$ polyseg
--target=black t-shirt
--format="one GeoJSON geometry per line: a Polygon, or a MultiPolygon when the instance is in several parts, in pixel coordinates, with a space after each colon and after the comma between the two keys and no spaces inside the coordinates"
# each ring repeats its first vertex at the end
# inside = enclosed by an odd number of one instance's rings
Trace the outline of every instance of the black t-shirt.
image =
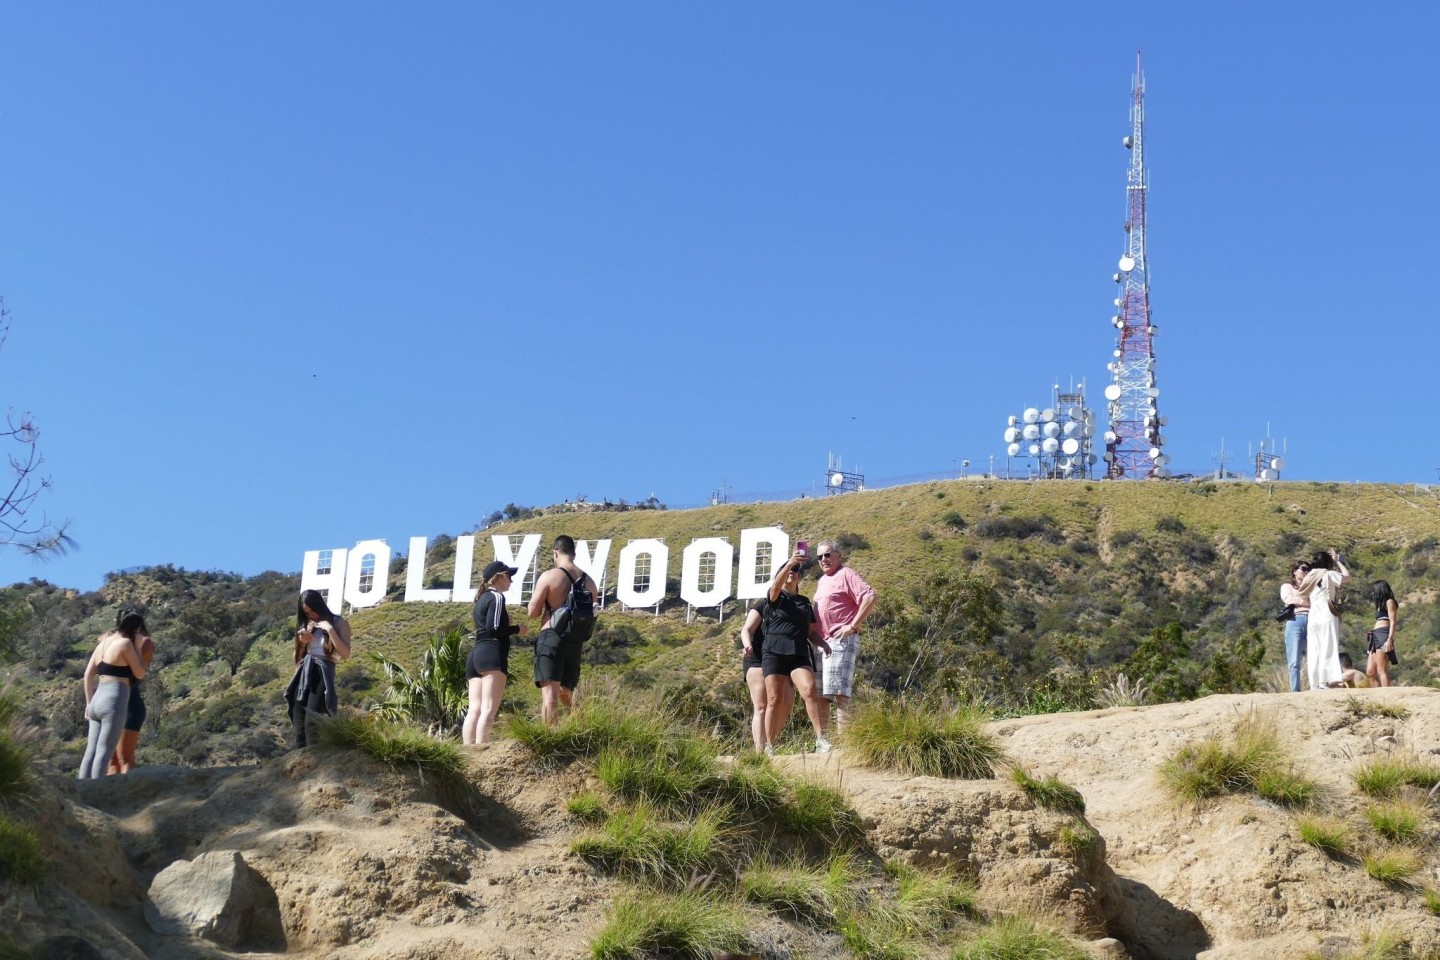
{"type": "Polygon", "coordinates": [[[778,601],[772,603],[767,596],[756,607],[760,611],[766,653],[782,656],[791,656],[807,651],[809,627],[815,620],[813,608],[809,599],[802,595],[782,592],[778,601]]]}

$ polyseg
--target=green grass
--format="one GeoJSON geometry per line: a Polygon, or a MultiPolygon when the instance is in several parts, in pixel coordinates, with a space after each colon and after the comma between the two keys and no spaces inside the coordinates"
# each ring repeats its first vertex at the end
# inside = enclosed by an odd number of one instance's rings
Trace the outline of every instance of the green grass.
{"type": "Polygon", "coordinates": [[[1369,699],[1364,699],[1355,695],[1350,695],[1346,701],[1346,710],[1356,718],[1374,717],[1399,720],[1409,719],[1411,711],[1403,705],[1382,703],[1369,699]]]}
{"type": "Polygon", "coordinates": [[[465,761],[459,746],[452,741],[436,739],[424,731],[404,723],[385,720],[371,714],[343,714],[318,724],[319,741],[325,746],[334,749],[355,749],[399,773],[415,777],[433,788],[436,797],[447,809],[469,822],[478,815],[480,796],[467,774],[465,761]]]}
{"type": "Polygon", "coordinates": [[[790,781],[791,800],[775,812],[775,823],[790,832],[832,845],[845,846],[857,841],[862,834],[860,818],[842,791],[813,780],[801,778],[790,781]]]}
{"type": "Polygon", "coordinates": [[[1091,955],[1079,945],[1057,932],[1031,919],[1022,917],[1006,917],[989,926],[980,929],[956,947],[951,955],[952,960],[1091,960],[1091,955]]]}
{"type": "Polygon", "coordinates": [[[1427,887],[1423,892],[1423,897],[1426,908],[1433,915],[1440,916],[1440,891],[1433,887],[1427,887]]]}
{"type": "Polygon", "coordinates": [[[961,920],[978,918],[980,914],[973,887],[950,874],[922,870],[903,865],[890,867],[897,877],[897,891],[891,908],[895,922],[911,937],[933,938],[951,929],[961,920]]]}
{"type": "Polygon", "coordinates": [[[797,863],[787,866],[776,866],[760,863],[754,864],[740,879],[740,893],[748,901],[759,905],[780,916],[799,921],[821,925],[832,924],[840,914],[852,908],[855,898],[851,888],[859,879],[859,869],[855,860],[847,855],[832,859],[823,870],[797,863]]]}
{"type": "Polygon", "coordinates": [[[1063,851],[1071,856],[1089,856],[1098,851],[1100,844],[1100,835],[1092,829],[1081,823],[1063,825],[1059,831],[1057,838],[1057,844],[1063,851]]]}
{"type": "Polygon", "coordinates": [[[652,960],[658,956],[678,960],[709,960],[722,951],[745,952],[747,944],[745,917],[735,904],[697,893],[678,894],[641,893],[623,896],[609,911],[604,926],[590,947],[593,960],[652,960]]]}
{"type": "Polygon", "coordinates": [[[1363,857],[1362,866],[1367,875],[1382,882],[1393,885],[1403,885],[1423,867],[1423,860],[1413,849],[1397,848],[1382,849],[1363,857]]]}
{"type": "Polygon", "coordinates": [[[606,747],[595,762],[596,775],[604,785],[616,794],[629,800],[641,800],[681,809],[703,802],[707,787],[716,779],[715,761],[716,751],[713,743],[692,737],[665,740],[662,747],[646,753],[633,752],[629,743],[616,741],[606,747]]]}
{"type": "Polygon", "coordinates": [[[994,767],[1004,758],[998,742],[986,728],[989,715],[979,707],[965,706],[941,708],[908,700],[876,697],[862,702],[843,738],[847,754],[863,765],[910,774],[962,779],[989,779],[994,777],[994,767]]]}
{"type": "Polygon", "coordinates": [[[1427,818],[1427,812],[1422,803],[1397,799],[1369,807],[1364,811],[1364,815],[1379,836],[1388,841],[1402,844],[1411,842],[1420,838],[1423,826],[1427,818]]]}
{"type": "Polygon", "coordinates": [[[1350,855],[1352,843],[1352,832],[1350,826],[1344,821],[1334,817],[1316,816],[1302,816],[1297,822],[1302,841],[1333,858],[1344,858],[1350,855]]]}
{"type": "Polygon", "coordinates": [[[1352,778],[1360,790],[1370,796],[1379,797],[1391,796],[1407,785],[1428,790],[1440,783],[1440,763],[1413,756],[1398,756],[1394,754],[1382,754],[1371,758],[1352,774],[1352,778]]]}
{"type": "Polygon", "coordinates": [[[595,823],[603,822],[607,818],[608,814],[603,797],[593,791],[587,790],[573,795],[567,803],[567,809],[570,814],[584,821],[595,823]]]}
{"type": "Polygon", "coordinates": [[[1413,951],[1408,939],[1404,935],[1393,930],[1384,929],[1374,932],[1366,932],[1358,948],[1343,954],[1313,952],[1306,954],[1304,960],[1433,960],[1435,953],[1417,954],[1413,951]]]}
{"type": "Polygon", "coordinates": [[[0,808],[12,807],[33,798],[37,783],[32,764],[33,756],[29,745],[17,730],[16,725],[19,718],[19,700],[13,689],[7,688],[0,693],[0,808]]]}
{"type": "Polygon", "coordinates": [[[857,960],[917,960],[922,955],[902,926],[887,911],[855,911],[846,914],[839,920],[839,931],[846,945],[857,960]]]}
{"type": "Polygon", "coordinates": [[[1012,775],[1017,785],[1036,804],[1047,809],[1078,815],[1084,815],[1086,806],[1084,797],[1078,790],[1065,783],[1054,775],[1047,776],[1043,780],[1034,778],[1025,768],[1017,765],[1012,770],[1012,775]]]}
{"type": "Polygon", "coordinates": [[[40,851],[38,839],[33,829],[26,825],[4,818],[0,818],[0,886],[6,887],[21,886],[35,886],[45,877],[47,866],[40,851]]]}
{"type": "Polygon", "coordinates": [[[570,846],[572,852],[598,867],[634,879],[657,883],[682,885],[732,869],[733,836],[722,810],[706,810],[695,814],[689,823],[668,822],[659,809],[641,802],[628,809],[611,812],[600,828],[578,838],[570,846]]]}
{"type": "Polygon", "coordinates": [[[1252,712],[1241,720],[1230,737],[1215,735],[1197,744],[1187,744],[1160,766],[1161,781],[1175,798],[1183,802],[1197,802],[1227,794],[1254,792],[1274,802],[1301,807],[1313,800],[1316,785],[1294,772],[1291,760],[1282,747],[1273,716],[1252,712]]]}

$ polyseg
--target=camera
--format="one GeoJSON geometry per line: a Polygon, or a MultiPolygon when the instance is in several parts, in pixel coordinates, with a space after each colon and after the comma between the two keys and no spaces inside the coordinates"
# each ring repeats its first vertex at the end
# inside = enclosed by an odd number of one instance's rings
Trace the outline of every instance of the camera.
{"type": "Polygon", "coordinates": [[[1277,622],[1281,623],[1293,620],[1295,617],[1295,604],[1287,604],[1279,613],[1275,615],[1273,619],[1277,622]]]}

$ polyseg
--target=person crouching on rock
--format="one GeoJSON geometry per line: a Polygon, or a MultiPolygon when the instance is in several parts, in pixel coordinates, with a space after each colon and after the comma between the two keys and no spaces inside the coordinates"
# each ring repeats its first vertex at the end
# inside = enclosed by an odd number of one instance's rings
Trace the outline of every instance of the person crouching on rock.
{"type": "Polygon", "coordinates": [[[314,714],[335,715],[339,706],[335,677],[336,659],[348,659],[351,655],[351,631],[348,622],[338,615],[331,612],[322,594],[314,589],[303,592],[298,603],[294,657],[297,669],[285,693],[287,709],[294,731],[292,745],[297,748],[309,745],[314,738],[309,726],[314,714]]]}
{"type": "Polygon", "coordinates": [[[130,610],[119,615],[117,631],[102,635],[87,664],[83,681],[86,704],[84,714],[89,726],[86,748],[78,774],[79,779],[103,778],[121,737],[129,701],[131,683],[144,678],[146,666],[137,646],[139,637],[148,633],[143,616],[130,610]]]}
{"type": "Polygon", "coordinates": [[[508,660],[512,637],[525,635],[528,629],[523,625],[511,627],[504,594],[518,570],[497,560],[490,563],[483,571],[483,589],[474,609],[473,616],[476,627],[475,644],[467,660],[466,671],[469,707],[463,722],[462,739],[465,744],[487,745],[505,689],[508,677],[508,660]]]}

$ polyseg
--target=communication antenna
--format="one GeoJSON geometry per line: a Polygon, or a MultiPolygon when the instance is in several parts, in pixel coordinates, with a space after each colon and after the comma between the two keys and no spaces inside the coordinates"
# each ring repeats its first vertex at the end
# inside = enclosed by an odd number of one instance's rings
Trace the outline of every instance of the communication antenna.
{"type": "Polygon", "coordinates": [[[1137,51],[1137,70],[1133,81],[1131,110],[1132,132],[1121,141],[1130,154],[1127,194],[1126,244],[1113,279],[1118,286],[1111,323],[1117,332],[1111,363],[1106,364],[1113,380],[1105,389],[1110,426],[1105,435],[1106,476],[1111,479],[1167,478],[1170,473],[1161,430],[1167,419],[1158,413],[1159,390],[1155,374],[1154,340],[1158,332],[1151,315],[1146,244],[1146,205],[1148,177],[1144,161],[1144,79],[1137,51]]]}
{"type": "Polygon", "coordinates": [[[850,492],[864,491],[864,474],[857,472],[844,470],[840,459],[831,452],[827,457],[827,464],[824,485],[827,495],[832,495],[850,492]]]}
{"type": "MultiPolygon", "coordinates": [[[[1026,407],[1021,414],[1009,416],[1002,436],[1006,444],[1007,457],[1012,461],[1017,458],[1033,461],[1033,465],[1027,465],[1026,476],[1048,479],[1088,479],[1099,458],[1095,452],[1096,414],[1085,403],[1084,382],[1077,387],[1072,383],[1069,392],[1063,392],[1059,383],[1053,385],[1051,407],[1026,407]]],[[[1010,471],[1007,461],[1007,476],[1010,471]]]]}
{"type": "Polygon", "coordinates": [[[1259,449],[1254,459],[1254,477],[1257,482],[1268,482],[1281,480],[1281,472],[1285,467],[1285,459],[1281,452],[1280,446],[1270,435],[1270,426],[1267,422],[1266,429],[1266,438],[1259,443],[1259,449]]]}

